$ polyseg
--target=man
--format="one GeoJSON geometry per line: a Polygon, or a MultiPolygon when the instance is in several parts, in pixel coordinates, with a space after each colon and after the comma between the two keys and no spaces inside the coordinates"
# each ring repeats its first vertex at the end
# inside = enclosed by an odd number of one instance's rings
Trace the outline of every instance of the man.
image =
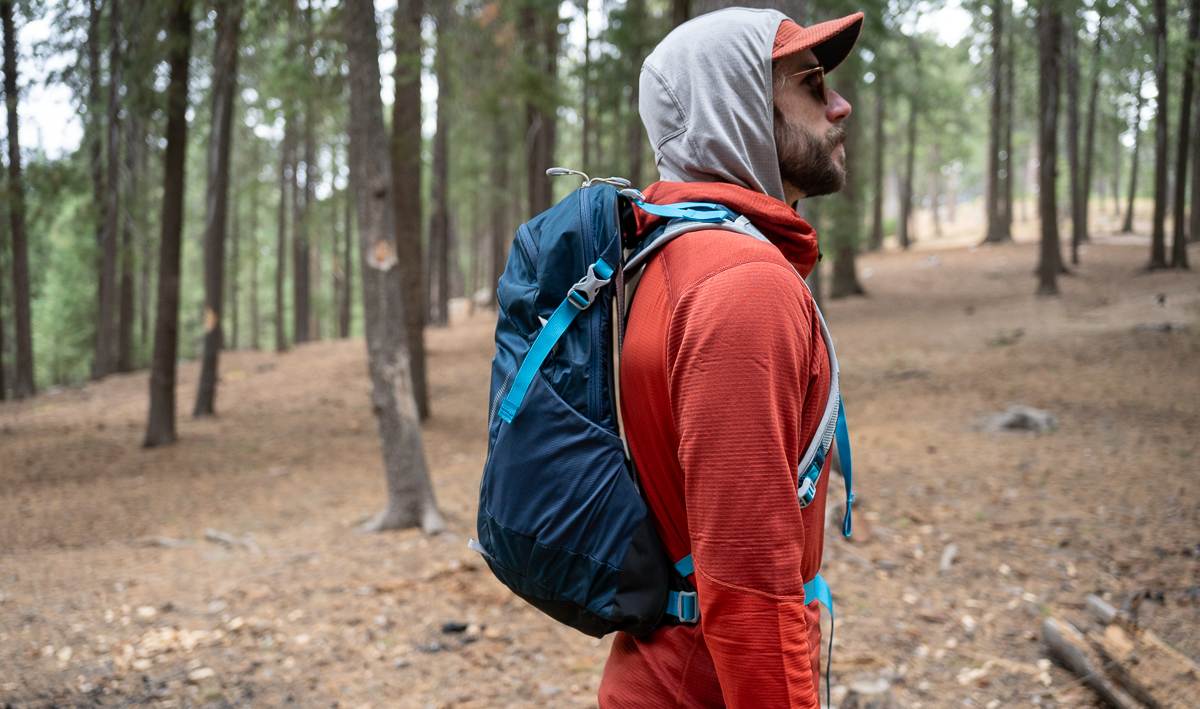
{"type": "MultiPolygon", "coordinates": [[[[726,231],[707,230],[688,233],[668,243],[646,266],[631,308],[621,364],[622,406],[634,461],[663,546],[673,560],[692,554],[701,618],[696,625],[669,625],[642,639],[617,634],[598,695],[602,709],[818,707],[819,613],[815,599],[803,599],[803,583],[816,575],[821,562],[828,467],[821,477],[814,503],[801,510],[797,500],[797,465],[821,418],[829,391],[830,369],[813,299],[797,274],[807,275],[818,261],[816,234],[794,211],[797,199],[838,191],[845,180],[843,123],[852,109],[823,79],[852,51],[862,25],[862,13],[802,30],[778,11],[732,8],[699,17],[673,30],[645,61],[640,78],[640,113],[652,143],[662,180],[645,190],[649,202],[714,201],[748,217],[771,243],[726,231]]],[[[647,232],[663,220],[639,212],[639,231],[647,232]]]]}

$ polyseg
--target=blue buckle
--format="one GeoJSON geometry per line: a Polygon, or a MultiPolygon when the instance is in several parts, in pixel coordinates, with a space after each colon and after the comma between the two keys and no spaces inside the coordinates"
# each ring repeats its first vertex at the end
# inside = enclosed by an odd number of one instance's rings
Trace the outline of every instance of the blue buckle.
{"type": "Polygon", "coordinates": [[[700,617],[696,592],[680,592],[670,591],[667,613],[676,617],[682,623],[695,624],[700,617]]]}

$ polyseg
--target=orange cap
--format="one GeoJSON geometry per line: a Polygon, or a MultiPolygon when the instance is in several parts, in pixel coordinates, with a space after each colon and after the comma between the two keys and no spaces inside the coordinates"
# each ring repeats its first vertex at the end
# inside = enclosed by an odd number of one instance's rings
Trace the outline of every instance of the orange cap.
{"type": "Polygon", "coordinates": [[[785,19],[779,26],[773,45],[772,56],[773,60],[810,48],[827,74],[844,61],[855,45],[860,33],[864,19],[864,13],[858,12],[846,17],[817,24],[807,28],[803,28],[793,21],[785,19]]]}

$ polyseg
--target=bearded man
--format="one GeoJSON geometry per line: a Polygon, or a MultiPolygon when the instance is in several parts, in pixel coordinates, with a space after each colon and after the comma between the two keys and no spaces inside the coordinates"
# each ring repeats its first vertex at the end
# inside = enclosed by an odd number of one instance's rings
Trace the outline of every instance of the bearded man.
{"type": "MultiPolygon", "coordinates": [[[[816,233],[794,210],[798,199],[835,192],[845,183],[844,128],[852,107],[825,83],[825,77],[851,53],[863,23],[862,13],[803,29],[777,11],[734,8],[703,15],[676,28],[647,58],[640,76],[640,109],[662,180],[644,191],[650,203],[715,202],[747,217],[768,242],[729,231],[703,230],[684,234],[664,246],[646,266],[632,304],[621,359],[621,406],[638,477],[664,547],[671,559],[693,558],[693,572],[686,577],[698,593],[699,622],[666,626],[641,639],[618,633],[606,666],[598,700],[602,709],[818,707],[820,635],[817,601],[804,598],[803,585],[817,574],[821,562],[828,466],[820,477],[814,502],[802,509],[797,501],[797,466],[825,411],[831,369],[812,297],[802,281],[819,261],[816,233]]],[[[650,233],[663,219],[638,212],[639,233],[650,233]]]]}

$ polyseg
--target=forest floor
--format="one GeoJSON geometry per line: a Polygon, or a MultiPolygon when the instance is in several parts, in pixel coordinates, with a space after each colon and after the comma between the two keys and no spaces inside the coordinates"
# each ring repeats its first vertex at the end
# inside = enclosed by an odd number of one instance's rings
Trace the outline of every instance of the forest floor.
{"type": "MultiPolygon", "coordinates": [[[[0,406],[0,706],[31,707],[593,707],[609,644],[558,626],[505,591],[465,543],[474,533],[477,486],[486,451],[486,411],[493,317],[484,312],[428,335],[433,416],[424,432],[436,493],[453,533],[426,539],[415,530],[359,536],[354,529],[380,509],[385,486],[369,399],[362,341],[310,343],[286,353],[231,351],[221,356],[220,416],[196,422],[189,417],[199,366],[180,366],[178,444],[142,451],[148,374],[133,373],[0,406]],[[206,540],[207,528],[233,537],[229,544],[206,540]]],[[[1143,271],[1149,246],[1102,238],[1087,246],[1075,275],[1060,278],[1062,297],[1034,298],[1035,244],[866,254],[858,265],[868,297],[828,302],[825,310],[838,346],[855,455],[856,516],[863,538],[845,542],[830,523],[823,568],[836,598],[837,630],[832,664],[835,705],[853,683],[886,684],[898,707],[1089,707],[1097,700],[1065,671],[1049,665],[1039,635],[1043,614],[1082,617],[1085,594],[1099,593],[1116,605],[1147,589],[1139,620],[1195,659],[1200,654],[1200,277],[1192,273],[1143,271]],[[1060,426],[1048,433],[990,431],[979,422],[1014,403],[1049,410],[1060,426]],[[947,573],[938,570],[948,544],[958,551],[947,573]]]]}

